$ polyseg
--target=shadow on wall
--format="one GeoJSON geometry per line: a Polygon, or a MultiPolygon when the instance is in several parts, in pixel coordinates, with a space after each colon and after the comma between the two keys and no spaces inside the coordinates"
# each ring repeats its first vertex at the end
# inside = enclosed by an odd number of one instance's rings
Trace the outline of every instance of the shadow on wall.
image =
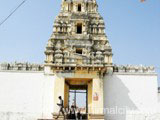
{"type": "Polygon", "coordinates": [[[158,73],[158,85],[160,88],[160,69],[158,68],[156,68],[156,72],[158,73]]]}
{"type": "Polygon", "coordinates": [[[132,111],[138,110],[138,109],[134,103],[133,103],[128,94],[129,94],[130,91],[128,89],[124,84],[121,79],[120,79],[115,76],[111,76],[107,75],[104,80],[104,103],[105,111],[104,109],[105,119],[112,120],[128,120],[126,112],[128,110],[134,110],[132,111]]]}

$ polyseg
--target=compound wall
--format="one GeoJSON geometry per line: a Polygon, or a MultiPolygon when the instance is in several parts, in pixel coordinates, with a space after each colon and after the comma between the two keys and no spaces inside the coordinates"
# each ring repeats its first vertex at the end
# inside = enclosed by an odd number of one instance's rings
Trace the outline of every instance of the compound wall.
{"type": "Polygon", "coordinates": [[[36,120],[39,118],[50,118],[52,117],[51,113],[53,112],[54,94],[53,96],[54,84],[54,76],[45,76],[43,72],[13,72],[5,71],[7,72],[2,71],[4,72],[0,72],[0,120],[36,120]]]}
{"type": "MultiPolygon", "coordinates": [[[[9,71],[1,71],[0,74],[0,120],[36,120],[39,118],[52,118],[51,114],[54,110],[54,96],[55,84],[56,76],[52,75],[46,75],[42,72],[27,72],[17,71],[13,72],[9,71]]],[[[154,119],[160,118],[158,112],[158,106],[157,87],[157,75],[153,73],[154,74],[148,73],[114,73],[111,75],[106,75],[103,81],[104,83],[104,102],[105,110],[104,108],[105,116],[105,120],[142,120],[155,118],[154,119]]]]}
{"type": "Polygon", "coordinates": [[[106,75],[104,81],[104,95],[105,107],[106,109],[104,110],[105,114],[105,118],[109,120],[144,120],[151,117],[155,116],[156,113],[157,115],[157,100],[158,102],[157,93],[157,86],[158,88],[157,79],[157,75],[153,73],[114,73],[111,75],[106,75]]]}

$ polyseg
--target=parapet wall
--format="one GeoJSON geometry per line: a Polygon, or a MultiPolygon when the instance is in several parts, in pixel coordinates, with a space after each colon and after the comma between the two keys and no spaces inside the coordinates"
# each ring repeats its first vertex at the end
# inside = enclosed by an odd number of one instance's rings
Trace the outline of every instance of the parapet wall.
{"type": "MultiPolygon", "coordinates": [[[[24,63],[20,62],[9,63],[5,62],[6,63],[0,63],[0,70],[3,71],[10,71],[8,70],[13,71],[44,71],[44,65],[42,64],[36,64],[25,62],[24,63]]],[[[148,66],[136,65],[114,65],[113,68],[113,72],[118,73],[156,73],[155,70],[156,69],[152,66],[148,66]]]]}
{"type": "Polygon", "coordinates": [[[113,72],[124,73],[156,73],[155,70],[156,69],[152,66],[146,66],[138,65],[140,66],[136,65],[114,65],[113,70],[113,72]]]}
{"type": "Polygon", "coordinates": [[[44,69],[44,65],[42,64],[35,64],[29,63],[25,62],[27,63],[21,63],[16,62],[12,63],[0,63],[0,70],[5,71],[9,71],[7,70],[14,71],[43,71],[44,69]]]}

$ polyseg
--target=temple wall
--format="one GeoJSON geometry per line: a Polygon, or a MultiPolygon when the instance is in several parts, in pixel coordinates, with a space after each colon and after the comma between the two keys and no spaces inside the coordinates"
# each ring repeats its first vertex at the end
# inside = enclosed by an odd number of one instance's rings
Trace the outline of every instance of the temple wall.
{"type": "Polygon", "coordinates": [[[158,110],[160,114],[160,89],[158,92],[158,110]]]}
{"type": "Polygon", "coordinates": [[[23,71],[25,72],[19,71],[14,72],[8,71],[0,71],[0,120],[36,120],[39,118],[50,118],[52,117],[51,113],[53,112],[54,95],[53,97],[54,83],[54,76],[45,76],[43,72],[34,72],[28,71],[30,72],[23,71]]]}
{"type": "MultiPolygon", "coordinates": [[[[39,118],[52,118],[51,112],[52,114],[54,111],[54,103],[57,103],[59,101],[54,101],[54,94],[56,94],[55,87],[57,76],[51,75],[46,75],[42,72],[24,71],[0,71],[0,120],[36,120],[39,118]]],[[[154,73],[121,73],[117,72],[110,75],[106,75],[104,79],[104,99],[105,115],[105,119],[114,120],[141,120],[155,118],[160,118],[160,116],[158,113],[158,109],[160,112],[160,101],[158,104],[157,91],[157,75],[154,73]]],[[[57,97],[60,93],[57,92],[57,97]]],[[[158,94],[158,95],[160,99],[160,94],[158,94]]],[[[68,76],[71,74],[67,74],[68,76]]],[[[80,76],[83,77],[85,76],[80,76]]]]}
{"type": "MultiPolygon", "coordinates": [[[[104,112],[105,112],[105,118],[111,120],[143,120],[148,118],[157,117],[157,100],[158,102],[157,95],[157,75],[153,73],[122,73],[116,72],[118,73],[114,73],[111,75],[106,75],[104,81],[104,107],[106,108],[104,112]]],[[[157,118],[160,119],[160,117],[157,118]]]]}
{"type": "Polygon", "coordinates": [[[160,86],[158,89],[158,101],[160,104],[160,86]]]}

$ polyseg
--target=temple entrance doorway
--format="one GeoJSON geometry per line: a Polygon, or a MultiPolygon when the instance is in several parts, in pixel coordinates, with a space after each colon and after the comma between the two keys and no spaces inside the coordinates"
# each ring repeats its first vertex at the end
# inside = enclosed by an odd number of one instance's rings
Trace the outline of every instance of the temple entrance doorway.
{"type": "Polygon", "coordinates": [[[71,119],[87,119],[88,115],[88,106],[89,108],[88,101],[91,96],[92,95],[87,94],[92,92],[89,84],[91,84],[92,80],[90,79],[67,79],[65,80],[65,84],[64,101],[64,105],[67,109],[67,107],[71,110],[68,113],[68,118],[71,119]]]}
{"type": "Polygon", "coordinates": [[[72,108],[74,107],[76,109],[74,109],[76,114],[78,114],[81,116],[76,115],[76,118],[77,116],[80,120],[80,118],[85,119],[87,118],[88,109],[87,102],[87,88],[86,84],[85,86],[81,86],[75,85],[77,86],[70,86],[69,95],[69,107],[72,108]]]}

